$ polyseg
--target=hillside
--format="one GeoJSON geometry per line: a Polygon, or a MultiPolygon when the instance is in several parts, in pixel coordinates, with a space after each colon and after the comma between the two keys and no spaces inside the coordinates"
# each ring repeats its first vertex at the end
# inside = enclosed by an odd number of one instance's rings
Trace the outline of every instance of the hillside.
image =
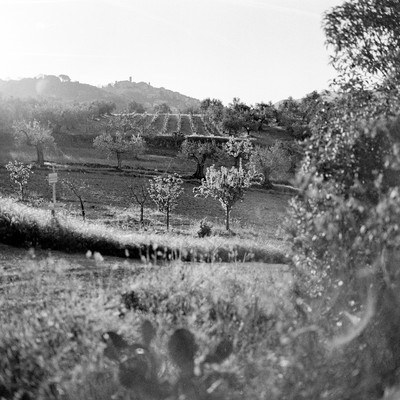
{"type": "Polygon", "coordinates": [[[138,83],[127,81],[121,81],[108,85],[102,89],[105,93],[118,99],[119,102],[126,104],[133,100],[144,105],[145,108],[151,108],[157,104],[166,103],[175,111],[183,110],[190,107],[198,107],[201,101],[164,88],[156,88],[147,83],[143,82],[138,83]]]}
{"type": "Polygon", "coordinates": [[[0,80],[0,96],[6,97],[27,98],[41,98],[58,100],[68,102],[88,102],[101,100],[114,102],[119,110],[126,108],[130,101],[134,101],[143,104],[146,108],[151,109],[156,105],[162,103],[166,103],[175,111],[183,110],[189,107],[198,107],[200,103],[198,100],[164,88],[157,88],[143,82],[137,83],[129,81],[116,82],[108,85],[102,88],[78,82],[74,82],[68,79],[60,79],[58,76],[48,75],[43,77],[31,78],[26,78],[19,80],[0,80]]]}

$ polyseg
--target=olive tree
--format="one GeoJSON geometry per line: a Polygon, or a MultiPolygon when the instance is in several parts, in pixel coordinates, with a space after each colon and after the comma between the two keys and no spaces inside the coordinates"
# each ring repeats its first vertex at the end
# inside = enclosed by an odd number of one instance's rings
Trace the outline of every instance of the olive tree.
{"type": "Polygon", "coordinates": [[[291,166],[291,160],[289,155],[279,142],[275,142],[271,147],[265,146],[267,147],[256,146],[250,157],[250,165],[263,175],[263,179],[262,184],[264,188],[272,188],[273,186],[271,179],[272,176],[288,172],[291,166]]]}
{"type": "Polygon", "coordinates": [[[219,154],[219,150],[217,144],[213,141],[209,141],[203,142],[186,139],[182,144],[180,152],[179,157],[186,159],[196,161],[196,171],[191,177],[199,180],[204,179],[205,175],[204,171],[206,164],[207,160],[212,160],[217,158],[219,154]]]}
{"type": "Polygon", "coordinates": [[[148,190],[151,198],[157,206],[161,212],[166,214],[166,222],[167,230],[169,230],[170,214],[173,209],[177,206],[177,201],[183,192],[183,188],[182,187],[183,181],[178,174],[167,174],[154,177],[150,182],[148,190]]]}
{"type": "Polygon", "coordinates": [[[25,143],[36,148],[37,158],[37,162],[40,166],[44,166],[44,150],[55,143],[52,134],[52,130],[35,119],[27,121],[28,120],[23,120],[14,122],[13,127],[13,131],[15,139],[20,143],[25,143]]]}
{"type": "Polygon", "coordinates": [[[226,230],[230,230],[230,214],[233,206],[240,200],[242,200],[246,191],[252,184],[259,183],[262,178],[263,177],[252,168],[248,169],[244,169],[240,163],[239,168],[233,167],[229,169],[225,167],[218,169],[213,166],[207,168],[205,178],[199,187],[192,189],[196,198],[200,196],[206,198],[210,196],[219,201],[225,212],[226,220],[226,230]]]}
{"type": "Polygon", "coordinates": [[[131,154],[136,156],[144,152],[145,147],[145,143],[141,136],[136,136],[130,133],[126,133],[118,131],[114,133],[104,133],[96,137],[93,142],[93,146],[98,149],[106,152],[108,156],[115,155],[117,159],[117,168],[121,170],[122,166],[123,156],[127,154],[131,154]]]}

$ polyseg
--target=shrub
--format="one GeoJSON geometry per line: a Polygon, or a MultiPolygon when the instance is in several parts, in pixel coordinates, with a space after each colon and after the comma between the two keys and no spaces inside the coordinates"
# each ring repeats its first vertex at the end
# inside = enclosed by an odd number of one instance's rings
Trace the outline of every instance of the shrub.
{"type": "Polygon", "coordinates": [[[209,236],[211,236],[212,230],[212,224],[208,223],[206,219],[204,219],[200,221],[200,228],[198,232],[197,231],[198,237],[203,238],[209,236]]]}

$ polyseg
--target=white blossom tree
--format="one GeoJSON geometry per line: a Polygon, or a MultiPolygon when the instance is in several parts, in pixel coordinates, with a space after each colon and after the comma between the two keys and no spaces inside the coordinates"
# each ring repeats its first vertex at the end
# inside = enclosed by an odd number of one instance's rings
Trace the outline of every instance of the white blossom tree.
{"type": "Polygon", "coordinates": [[[26,188],[30,178],[33,173],[32,169],[32,165],[28,164],[28,165],[21,163],[17,161],[11,162],[11,161],[5,166],[10,175],[10,179],[13,183],[17,185],[20,198],[21,201],[24,201],[26,188]]]}
{"type": "Polygon", "coordinates": [[[169,230],[169,226],[170,214],[172,210],[176,207],[178,199],[183,192],[183,188],[182,187],[183,181],[178,174],[167,174],[154,177],[150,182],[149,193],[151,198],[156,204],[159,210],[160,211],[166,214],[166,222],[167,230],[169,230]]]}
{"type": "Polygon", "coordinates": [[[219,201],[225,212],[226,220],[226,230],[230,230],[230,215],[232,208],[236,202],[243,199],[245,192],[252,184],[259,183],[262,179],[262,175],[256,172],[254,168],[246,169],[243,168],[241,162],[240,163],[239,168],[233,167],[229,169],[225,167],[218,169],[213,166],[207,168],[205,178],[202,182],[201,186],[193,189],[195,197],[201,196],[206,198],[210,196],[219,201]]]}
{"type": "Polygon", "coordinates": [[[29,121],[23,120],[14,122],[13,127],[13,131],[15,139],[20,143],[25,143],[36,148],[37,156],[37,162],[40,166],[44,165],[44,150],[55,143],[52,134],[52,129],[45,126],[35,119],[29,121]]]}

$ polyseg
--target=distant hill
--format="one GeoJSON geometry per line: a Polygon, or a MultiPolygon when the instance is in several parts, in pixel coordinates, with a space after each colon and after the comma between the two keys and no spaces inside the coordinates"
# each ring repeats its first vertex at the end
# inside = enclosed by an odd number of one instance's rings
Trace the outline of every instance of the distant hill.
{"type": "Polygon", "coordinates": [[[166,103],[175,111],[183,110],[191,107],[196,108],[200,106],[200,101],[198,100],[164,88],[156,88],[147,83],[143,82],[138,83],[127,81],[122,81],[107,85],[103,90],[110,95],[117,97],[122,101],[127,103],[133,100],[144,105],[148,109],[153,107],[155,104],[166,103]]]}
{"type": "Polygon", "coordinates": [[[51,99],[69,102],[89,102],[98,100],[111,101],[116,104],[118,110],[124,109],[132,101],[143,104],[146,109],[150,110],[156,105],[162,103],[167,103],[173,111],[184,110],[191,107],[196,108],[200,105],[200,101],[198,100],[164,88],[157,88],[143,82],[137,83],[129,81],[116,82],[101,88],[87,84],[71,81],[67,76],[63,75],[59,77],[52,75],[47,75],[34,78],[26,78],[18,80],[0,80],[0,95],[4,97],[31,98],[38,98],[51,99]]]}

